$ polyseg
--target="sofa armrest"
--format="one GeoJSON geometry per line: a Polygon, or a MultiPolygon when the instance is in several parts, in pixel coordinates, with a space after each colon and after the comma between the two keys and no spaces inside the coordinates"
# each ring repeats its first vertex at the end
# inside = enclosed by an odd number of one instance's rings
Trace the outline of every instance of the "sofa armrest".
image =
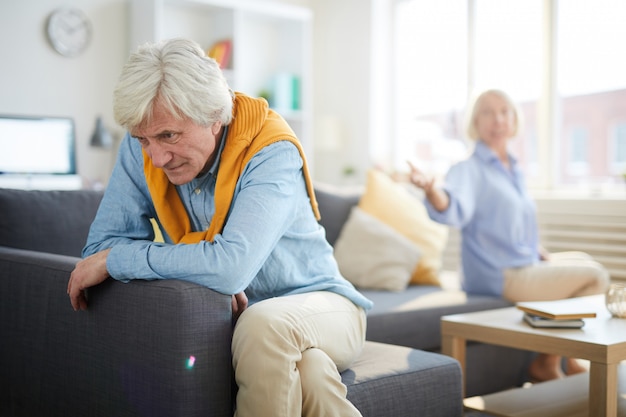
{"type": "Polygon", "coordinates": [[[188,282],[176,280],[134,281],[126,284],[110,279],[88,291],[89,306],[87,311],[76,312],[72,310],[66,291],[69,276],[78,258],[4,247],[0,247],[0,370],[0,415],[127,416],[143,415],[164,416],[232,416],[232,373],[230,347],[232,333],[231,314],[231,297],[188,282]]]}

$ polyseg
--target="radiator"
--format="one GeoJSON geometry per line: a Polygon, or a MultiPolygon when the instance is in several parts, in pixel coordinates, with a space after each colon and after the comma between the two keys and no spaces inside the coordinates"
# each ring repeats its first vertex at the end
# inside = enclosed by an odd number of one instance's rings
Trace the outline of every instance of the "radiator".
{"type": "MultiPolygon", "coordinates": [[[[588,253],[605,266],[609,272],[612,280],[626,280],[626,200],[608,199],[544,199],[536,199],[540,239],[543,246],[550,252],[558,252],[575,250],[588,253]]],[[[447,246],[443,256],[443,270],[458,270],[460,251],[460,235],[457,230],[451,229],[447,246]]]]}
{"type": "Polygon", "coordinates": [[[541,199],[536,201],[541,243],[551,252],[557,252],[571,250],[576,250],[587,252],[606,267],[614,280],[626,280],[626,200],[618,200],[598,198],[594,199],[541,199]]]}

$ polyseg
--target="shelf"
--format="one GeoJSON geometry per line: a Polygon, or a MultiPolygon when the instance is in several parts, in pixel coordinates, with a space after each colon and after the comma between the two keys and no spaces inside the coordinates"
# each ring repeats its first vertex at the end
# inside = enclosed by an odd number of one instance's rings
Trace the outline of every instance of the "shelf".
{"type": "MultiPolygon", "coordinates": [[[[589,373],[584,373],[557,380],[534,384],[527,388],[518,388],[488,395],[466,398],[463,403],[467,409],[488,413],[495,416],[508,417],[588,417],[589,381],[589,373]]],[[[618,417],[626,417],[626,365],[620,365],[618,369],[618,417]]]]}
{"type": "Polygon", "coordinates": [[[133,51],[141,43],[177,37],[189,38],[197,42],[206,50],[219,41],[229,39],[232,43],[230,63],[223,71],[232,89],[253,96],[270,94],[270,104],[276,104],[277,100],[272,94],[291,82],[298,87],[293,93],[287,87],[284,105],[273,106],[289,123],[302,143],[309,160],[313,157],[312,135],[312,91],[311,87],[312,45],[312,11],[308,8],[273,1],[249,0],[131,0],[131,15],[130,46],[133,51]],[[296,94],[297,100],[291,100],[289,94],[296,94]]]}

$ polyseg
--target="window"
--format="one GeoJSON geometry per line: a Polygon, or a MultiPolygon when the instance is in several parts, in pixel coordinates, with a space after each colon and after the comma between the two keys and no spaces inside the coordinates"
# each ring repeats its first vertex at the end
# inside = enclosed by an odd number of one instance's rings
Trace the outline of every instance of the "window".
{"type": "Polygon", "coordinates": [[[611,170],[614,175],[626,177],[626,122],[616,125],[612,130],[612,145],[610,154],[608,155],[608,159],[612,161],[611,170]]]}
{"type": "Polygon", "coordinates": [[[535,102],[540,95],[541,91],[542,35],[542,0],[476,0],[474,8],[474,40],[473,88],[480,91],[489,88],[497,87],[506,91],[519,102],[535,102]]]}
{"type": "Polygon", "coordinates": [[[519,104],[523,119],[521,132],[511,143],[512,152],[517,156],[522,167],[530,181],[539,174],[538,168],[537,137],[537,102],[541,94],[542,32],[542,0],[474,0],[474,59],[472,89],[478,91],[490,88],[499,88],[507,92],[519,104]]]}
{"type": "Polygon", "coordinates": [[[393,0],[393,85],[391,102],[393,107],[391,161],[394,169],[406,169],[405,159],[413,159],[435,174],[443,174],[452,162],[464,156],[467,151],[463,126],[465,105],[471,93],[488,88],[500,88],[508,92],[520,105],[524,118],[523,129],[511,145],[512,152],[518,157],[531,187],[572,188],[594,181],[621,184],[622,171],[626,166],[626,143],[626,60],[621,59],[622,40],[626,38],[626,3],[622,0],[597,0],[591,5],[588,0],[449,0],[442,2],[418,0],[393,0]]]}
{"type": "Polygon", "coordinates": [[[559,0],[556,19],[557,32],[556,77],[559,104],[561,117],[559,121],[562,140],[556,142],[557,146],[563,146],[567,141],[567,133],[582,129],[586,130],[586,139],[578,138],[574,140],[587,141],[586,150],[587,166],[582,173],[571,166],[567,168],[563,166],[555,179],[557,185],[563,186],[590,183],[602,185],[621,184],[621,173],[616,171],[610,153],[618,140],[612,128],[616,121],[626,122],[626,64],[618,52],[623,46],[623,41],[626,37],[626,28],[623,23],[626,18],[626,3],[621,0],[594,0],[592,8],[587,0],[559,0]]]}
{"type": "Polygon", "coordinates": [[[587,158],[588,150],[588,141],[589,133],[587,129],[580,127],[574,127],[571,132],[569,144],[569,157],[567,169],[570,176],[574,177],[588,174],[588,162],[587,158]]]}
{"type": "Polygon", "coordinates": [[[399,170],[406,169],[409,158],[420,167],[435,174],[444,174],[451,163],[465,156],[466,147],[462,140],[462,122],[459,112],[467,98],[467,48],[466,37],[467,29],[466,0],[448,0],[443,2],[402,1],[398,3],[394,11],[395,26],[394,43],[399,53],[395,54],[393,78],[395,97],[393,128],[395,146],[388,164],[399,170]]]}

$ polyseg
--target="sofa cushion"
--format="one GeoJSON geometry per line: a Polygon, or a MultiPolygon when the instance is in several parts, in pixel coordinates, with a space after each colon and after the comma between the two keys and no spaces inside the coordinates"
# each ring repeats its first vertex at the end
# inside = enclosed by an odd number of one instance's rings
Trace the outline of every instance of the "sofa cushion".
{"type": "Polygon", "coordinates": [[[326,230],[326,238],[329,243],[334,246],[342,228],[349,216],[352,207],[358,204],[361,193],[357,191],[351,191],[343,189],[327,184],[315,183],[315,192],[318,205],[321,216],[320,223],[326,230]]]}
{"type": "Polygon", "coordinates": [[[442,254],[447,241],[448,230],[447,226],[436,223],[430,219],[424,205],[416,196],[409,193],[404,186],[394,181],[381,171],[371,170],[368,174],[366,188],[359,202],[359,207],[365,211],[393,228],[415,243],[421,250],[422,256],[411,278],[411,284],[439,285],[438,275],[442,264],[442,254]]]}
{"type": "Polygon", "coordinates": [[[22,249],[26,249],[79,257],[87,237],[90,225],[94,218],[102,196],[102,192],[87,190],[60,190],[56,191],[4,189],[0,189],[0,245],[22,249]]]}
{"type": "Polygon", "coordinates": [[[374,302],[373,308],[368,311],[367,322],[367,340],[398,345],[427,350],[439,350],[441,343],[440,316],[486,310],[511,306],[511,303],[503,299],[489,296],[468,295],[460,290],[444,290],[436,286],[414,285],[401,292],[396,292],[369,290],[361,290],[362,294],[374,302]]]}
{"type": "Polygon", "coordinates": [[[387,225],[355,206],[352,210],[334,246],[334,254],[342,275],[357,287],[395,291],[401,291],[406,289],[412,273],[420,258],[420,250],[414,243],[387,225]]]}
{"type": "Polygon", "coordinates": [[[347,397],[359,410],[364,417],[416,416],[425,417],[445,416],[453,417],[462,415],[462,383],[461,370],[457,361],[446,356],[403,347],[371,342],[366,342],[363,352],[350,368],[342,373],[342,380],[347,387],[347,397]]]}

